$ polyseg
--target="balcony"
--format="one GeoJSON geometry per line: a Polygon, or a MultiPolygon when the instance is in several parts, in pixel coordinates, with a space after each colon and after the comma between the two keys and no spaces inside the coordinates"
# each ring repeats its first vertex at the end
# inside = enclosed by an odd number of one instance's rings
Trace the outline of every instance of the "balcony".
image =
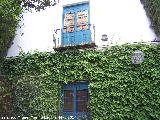
{"type": "Polygon", "coordinates": [[[96,47],[95,42],[95,26],[91,24],[89,26],[88,24],[88,29],[86,30],[76,30],[73,32],[64,32],[64,30],[61,30],[61,43],[59,46],[59,42],[58,40],[58,45],[54,47],[54,50],[57,51],[61,52],[65,51],[69,49],[69,50],[76,49],[85,49],[92,48],[96,47]]]}

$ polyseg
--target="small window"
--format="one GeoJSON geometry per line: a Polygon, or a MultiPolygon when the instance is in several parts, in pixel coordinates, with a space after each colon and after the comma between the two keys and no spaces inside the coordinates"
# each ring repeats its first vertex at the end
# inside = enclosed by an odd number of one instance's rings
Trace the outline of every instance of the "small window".
{"type": "Polygon", "coordinates": [[[78,83],[73,83],[67,84],[63,86],[63,96],[62,94],[63,98],[62,97],[63,101],[63,116],[67,117],[68,116],[74,116],[74,118],[76,118],[84,116],[88,116],[88,102],[89,98],[88,89],[88,83],[86,82],[76,82],[78,83]]]}

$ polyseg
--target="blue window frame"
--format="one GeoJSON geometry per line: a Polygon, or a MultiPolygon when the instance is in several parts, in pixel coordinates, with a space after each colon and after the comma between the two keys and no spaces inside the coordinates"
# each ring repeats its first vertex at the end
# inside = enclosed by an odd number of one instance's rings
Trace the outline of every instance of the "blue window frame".
{"type": "Polygon", "coordinates": [[[89,94],[88,93],[88,82],[78,82],[76,83],[65,84],[63,87],[62,98],[63,103],[62,106],[62,116],[65,118],[70,118],[70,116],[73,116],[74,120],[76,120],[81,117],[85,117],[87,120],[89,116],[88,108],[87,104],[88,105],[89,94]]]}
{"type": "Polygon", "coordinates": [[[89,3],[87,2],[83,2],[85,3],[82,3],[74,5],[63,7],[62,25],[63,27],[62,26],[61,40],[62,46],[69,45],[77,45],[89,43],[91,42],[91,38],[90,23],[90,14],[89,3]]]}

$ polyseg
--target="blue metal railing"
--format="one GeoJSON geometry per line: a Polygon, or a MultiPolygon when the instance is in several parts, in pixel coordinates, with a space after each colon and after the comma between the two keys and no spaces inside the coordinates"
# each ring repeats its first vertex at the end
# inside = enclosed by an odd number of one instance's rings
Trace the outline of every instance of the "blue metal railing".
{"type": "Polygon", "coordinates": [[[64,32],[63,28],[61,31],[61,46],[71,46],[84,44],[93,43],[95,42],[95,26],[91,24],[87,25],[90,27],[86,30],[79,30],[79,31],[75,29],[75,31],[73,32],[64,32]]]}

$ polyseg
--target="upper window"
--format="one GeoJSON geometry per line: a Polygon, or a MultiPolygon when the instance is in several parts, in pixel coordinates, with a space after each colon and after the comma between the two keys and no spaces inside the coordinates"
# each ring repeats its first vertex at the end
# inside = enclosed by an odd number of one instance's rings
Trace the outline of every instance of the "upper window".
{"type": "Polygon", "coordinates": [[[89,43],[91,42],[90,22],[90,17],[89,4],[88,2],[84,2],[82,3],[78,3],[73,5],[65,6],[63,8],[62,25],[62,42],[61,40],[62,45],[77,45],[89,43]]]}

